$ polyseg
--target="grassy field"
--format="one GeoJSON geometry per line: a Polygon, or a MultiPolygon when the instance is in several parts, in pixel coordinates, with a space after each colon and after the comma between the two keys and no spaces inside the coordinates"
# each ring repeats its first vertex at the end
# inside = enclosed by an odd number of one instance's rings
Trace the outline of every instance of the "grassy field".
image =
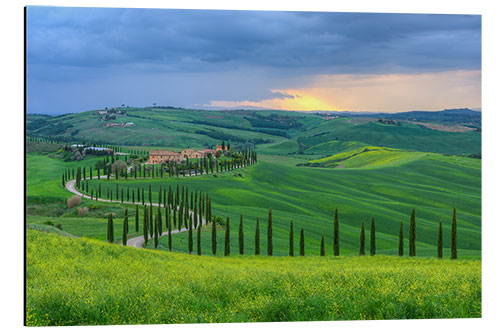
{"type": "MultiPolygon", "coordinates": [[[[272,208],[276,255],[286,255],[288,251],[288,237],[289,223],[293,219],[297,238],[302,227],[305,231],[307,253],[318,256],[320,238],[324,234],[327,244],[331,248],[333,211],[338,207],[341,226],[341,249],[346,253],[358,252],[359,227],[362,220],[368,222],[374,216],[377,227],[377,243],[379,253],[394,254],[397,249],[399,222],[404,220],[406,237],[410,211],[415,207],[417,212],[417,251],[419,255],[434,256],[438,222],[443,219],[445,248],[449,246],[450,223],[453,206],[457,207],[459,227],[458,244],[461,256],[479,256],[481,247],[480,238],[481,223],[480,188],[480,160],[429,154],[424,155],[403,165],[371,169],[337,169],[333,170],[294,166],[300,159],[261,155],[260,161],[255,165],[222,174],[182,178],[168,178],[149,180],[91,180],[90,187],[96,188],[100,182],[104,194],[108,188],[115,190],[117,183],[120,188],[135,190],[142,188],[147,189],[151,183],[155,202],[160,186],[167,187],[186,186],[192,191],[203,191],[211,196],[214,215],[231,218],[233,252],[237,249],[237,228],[240,213],[244,216],[246,251],[253,251],[253,240],[256,217],[260,218],[263,238],[267,221],[268,208],[272,208]]],[[[105,238],[105,214],[110,210],[116,213],[118,224],[122,216],[125,206],[101,203],[84,200],[83,205],[90,208],[89,218],[78,217],[76,211],[63,213],[57,221],[71,230],[78,226],[76,235],[105,238]],[[92,218],[101,220],[92,223],[92,218]],[[99,225],[97,234],[94,229],[99,225]]],[[[175,251],[187,251],[185,235],[175,235],[175,251]]],[[[57,180],[52,180],[52,186],[67,195],[57,180]]],[[[41,223],[44,218],[28,217],[29,223],[41,223]]],[[[209,242],[209,233],[204,234],[204,241],[209,242]]],[[[45,163],[54,162],[46,157],[45,163]]],[[[128,205],[131,211],[135,208],[128,205]]]]}
{"type": "Polygon", "coordinates": [[[328,157],[309,161],[305,166],[317,166],[331,168],[371,168],[396,166],[408,163],[429,155],[429,153],[406,151],[390,148],[367,146],[349,151],[342,152],[328,157]]]}
{"type": "MultiPolygon", "coordinates": [[[[450,224],[453,206],[457,207],[459,231],[458,246],[461,257],[479,257],[481,248],[480,160],[429,154],[401,166],[370,169],[325,169],[294,166],[300,159],[261,155],[260,161],[255,165],[222,174],[182,178],[169,178],[149,180],[91,180],[90,187],[96,188],[100,181],[104,194],[108,187],[114,190],[118,182],[120,188],[145,189],[151,184],[154,199],[160,186],[166,187],[187,186],[190,190],[207,192],[212,198],[213,213],[218,216],[230,217],[232,252],[237,253],[237,229],[240,214],[244,215],[245,249],[246,253],[253,253],[254,247],[253,241],[256,217],[260,217],[261,239],[265,237],[268,209],[273,208],[274,247],[276,255],[287,255],[289,222],[293,219],[297,244],[301,227],[305,230],[306,248],[307,255],[318,255],[321,236],[326,237],[327,253],[331,253],[333,211],[338,207],[341,227],[341,249],[343,253],[357,253],[359,244],[359,229],[362,219],[367,223],[374,216],[377,228],[377,247],[379,253],[395,254],[397,249],[399,222],[404,220],[406,237],[411,208],[417,208],[417,255],[435,256],[438,220],[443,220],[445,252],[449,246],[450,224]]],[[[115,238],[119,243],[121,235],[120,227],[125,207],[129,209],[132,219],[135,212],[133,205],[101,203],[84,199],[82,205],[90,208],[86,217],[78,217],[77,208],[67,209],[64,202],[71,194],[61,187],[58,172],[71,163],[36,154],[28,154],[28,189],[28,199],[52,197],[55,203],[42,203],[38,200],[29,200],[28,211],[28,224],[42,224],[50,219],[54,224],[61,224],[64,230],[76,235],[101,239],[106,239],[106,213],[115,213],[115,238]]],[[[185,234],[174,235],[174,250],[182,252],[187,251],[185,234]]],[[[203,243],[210,244],[210,232],[203,232],[203,243]]],[[[222,231],[218,245],[222,248],[222,231]]],[[[92,160],[81,162],[90,165],[92,160]]],[[[163,238],[159,244],[166,245],[163,238]]],[[[204,253],[209,251],[205,246],[204,253]]]]}
{"type": "Polygon", "coordinates": [[[138,324],[326,320],[481,317],[481,265],[479,260],[459,260],[455,261],[417,258],[410,259],[382,256],[377,257],[303,258],[268,258],[264,257],[218,258],[133,249],[88,239],[70,238],[28,229],[27,250],[27,326],[59,325],[138,324]]]}
{"type": "Polygon", "coordinates": [[[211,256],[211,231],[205,226],[201,232],[202,257],[187,254],[187,233],[173,234],[173,253],[167,252],[167,237],[160,238],[159,251],[131,248],[106,243],[107,214],[114,215],[115,243],[121,244],[124,211],[129,210],[129,238],[142,234],[143,207],[139,209],[139,231],[135,231],[135,205],[82,200],[80,205],[69,209],[65,201],[73,195],[61,186],[61,173],[69,168],[94,166],[102,157],[87,157],[81,161],[66,162],[36,143],[27,155],[27,321],[30,326],[55,325],[273,321],[481,317],[481,160],[460,156],[480,152],[481,136],[478,132],[454,133],[435,131],[414,124],[386,125],[369,118],[342,118],[327,120],[318,115],[265,111],[206,111],[127,108],[128,116],[119,115],[112,122],[133,121],[137,126],[124,128],[104,128],[94,112],[52,117],[35,116],[28,120],[30,136],[67,128],[54,138],[82,141],[92,140],[123,145],[123,150],[164,148],[175,150],[212,146],[221,141],[216,135],[228,135],[232,145],[245,144],[257,147],[258,164],[228,172],[193,177],[89,181],[90,189],[101,186],[104,194],[109,189],[147,189],[151,185],[155,203],[159,188],[186,186],[191,191],[202,191],[211,197],[213,214],[231,220],[230,257],[223,257],[224,235],[222,225],[217,230],[218,257],[211,256]],[[407,255],[410,212],[416,208],[416,258],[397,257],[399,223],[404,222],[405,251],[407,255]],[[377,252],[376,257],[358,257],[360,222],[365,220],[367,241],[370,237],[369,224],[373,216],[376,222],[377,252]],[[269,207],[273,213],[273,235],[274,257],[253,256],[256,217],[260,219],[261,254],[266,254],[267,217],[269,207]],[[301,228],[305,231],[305,257],[288,258],[290,220],[294,222],[296,255],[301,228]],[[449,261],[452,207],[457,208],[459,260],[449,261]],[[333,215],[337,207],[339,211],[341,257],[332,257],[333,215]],[[443,220],[444,260],[435,259],[439,220],[443,220]],[[244,221],[244,256],[238,255],[238,226],[241,213],[244,221]],[[319,257],[321,236],[326,241],[326,257],[319,257]],[[86,216],[78,216],[80,207],[90,208],[86,216]]]}

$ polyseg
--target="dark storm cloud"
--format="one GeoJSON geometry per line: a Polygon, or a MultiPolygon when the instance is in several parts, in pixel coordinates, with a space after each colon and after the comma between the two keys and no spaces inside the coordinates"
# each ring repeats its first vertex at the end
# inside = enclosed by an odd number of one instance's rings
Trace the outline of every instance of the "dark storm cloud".
{"type": "Polygon", "coordinates": [[[395,69],[412,71],[458,69],[479,69],[481,52],[480,38],[481,30],[481,19],[477,16],[396,14],[322,13],[169,10],[70,8],[30,7],[28,11],[28,60],[30,64],[49,66],[65,66],[91,68],[113,68],[121,65],[144,64],[142,70],[189,71],[206,71],[227,69],[233,67],[256,66],[303,70],[315,70],[322,73],[335,72],[383,72],[395,69]]]}
{"type": "Polygon", "coordinates": [[[294,98],[285,93],[273,91],[276,87],[305,86],[317,74],[368,73],[414,73],[451,70],[475,70],[481,68],[481,18],[477,16],[290,12],[126,9],[43,7],[28,7],[27,20],[27,76],[28,112],[51,113],[74,112],[118,104],[149,105],[153,103],[188,107],[204,105],[213,100],[253,100],[294,98]]]}

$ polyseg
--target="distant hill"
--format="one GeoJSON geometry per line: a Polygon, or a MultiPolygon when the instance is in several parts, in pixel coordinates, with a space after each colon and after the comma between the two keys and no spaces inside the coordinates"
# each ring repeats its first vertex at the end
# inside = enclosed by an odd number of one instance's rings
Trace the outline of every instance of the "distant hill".
{"type": "Polygon", "coordinates": [[[27,136],[67,142],[85,142],[99,144],[110,144],[147,147],[201,148],[212,147],[223,140],[231,142],[234,146],[257,148],[262,153],[277,155],[305,154],[319,156],[328,156],[347,148],[354,149],[360,146],[350,141],[370,145],[448,154],[477,154],[481,152],[481,113],[468,109],[441,110],[436,112],[414,111],[393,114],[385,113],[340,113],[336,116],[314,113],[268,110],[195,110],[161,107],[134,108],[130,107],[122,107],[109,110],[98,110],[55,116],[27,115],[27,136]],[[463,133],[451,130],[445,131],[450,128],[461,129],[463,133]],[[439,124],[430,126],[424,123],[439,124]]]}

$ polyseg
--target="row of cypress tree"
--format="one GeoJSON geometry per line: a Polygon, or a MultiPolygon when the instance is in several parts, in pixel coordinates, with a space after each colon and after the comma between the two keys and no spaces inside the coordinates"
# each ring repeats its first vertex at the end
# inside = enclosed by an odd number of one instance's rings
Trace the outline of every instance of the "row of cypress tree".
{"type": "MultiPolygon", "coordinates": [[[[188,200],[181,201],[181,205],[174,209],[170,205],[165,208],[166,217],[165,224],[168,231],[168,249],[172,251],[172,241],[171,234],[173,221],[173,228],[177,225],[180,232],[182,224],[188,232],[188,253],[193,253],[193,228],[197,233],[197,254],[201,256],[201,229],[203,216],[207,219],[207,223],[212,223],[212,254],[217,255],[217,217],[211,217],[210,200],[207,195],[206,203],[208,208],[204,214],[203,210],[191,212],[187,209],[183,218],[176,219],[176,210],[181,216],[183,204],[187,204],[188,200]]],[[[158,239],[162,234],[162,218],[160,205],[153,221],[153,207],[151,204],[149,209],[144,205],[144,223],[143,228],[145,244],[149,244],[147,240],[153,238],[155,248],[158,248],[158,239]]],[[[416,228],[415,209],[413,209],[410,216],[409,245],[409,257],[416,257],[416,228]]],[[[454,207],[451,230],[451,259],[457,259],[457,232],[456,211],[454,207]]],[[[337,208],[334,215],[333,236],[333,256],[340,256],[338,213],[337,208]]],[[[272,210],[269,208],[267,230],[267,256],[273,256],[273,247],[272,210]]],[[[230,242],[230,220],[227,216],[225,225],[224,250],[224,255],[229,256],[231,251],[230,242]]],[[[372,216],[370,230],[370,255],[374,256],[376,252],[376,239],[375,220],[372,216]]],[[[240,256],[244,254],[244,238],[243,215],[240,214],[238,237],[239,242],[238,247],[240,256]]],[[[257,217],[255,230],[254,255],[260,255],[260,226],[259,221],[257,217]]],[[[443,243],[442,222],[440,221],[438,232],[437,251],[437,258],[443,258],[443,243]]],[[[366,255],[365,225],[363,220],[361,226],[359,256],[366,255]]],[[[289,256],[294,256],[294,230],[293,219],[290,223],[289,242],[289,256]]],[[[403,221],[400,224],[398,252],[399,256],[404,256],[403,221]]],[[[122,244],[126,246],[128,230],[128,210],[126,210],[123,226],[122,244]]],[[[114,242],[113,223],[112,214],[108,214],[108,242],[114,242]]],[[[300,229],[299,256],[305,256],[305,246],[304,229],[300,229]]],[[[325,256],[325,240],[323,234],[320,243],[320,256],[325,256]]],[[[139,206],[136,206],[135,227],[137,233],[139,230],[139,206]]]]}
{"type": "MultiPolygon", "coordinates": [[[[415,209],[413,209],[410,218],[409,247],[409,252],[411,257],[416,256],[416,228],[415,209]]],[[[334,214],[333,237],[333,256],[340,256],[339,232],[338,210],[336,209],[334,214]]],[[[457,259],[457,233],[456,210],[454,207],[453,212],[451,235],[451,259],[457,259]]],[[[273,234],[272,225],[272,210],[269,208],[267,230],[267,256],[273,256],[273,243],[272,238],[273,234]]],[[[369,249],[371,257],[376,255],[376,235],[375,220],[372,216],[370,230],[370,245],[369,249]]],[[[225,225],[224,250],[224,256],[230,255],[230,222],[228,216],[225,225]]],[[[239,250],[240,255],[244,255],[244,240],[243,215],[240,213],[240,220],[238,232],[239,250]]],[[[365,228],[364,221],[361,222],[360,243],[359,255],[363,257],[366,253],[366,247],[365,228]]],[[[254,255],[260,255],[260,227],[259,220],[257,217],[255,231],[255,248],[254,255]]],[[[293,257],[295,252],[294,245],[294,230],[293,219],[290,223],[289,240],[289,256],[293,257]]],[[[443,248],[442,223],[440,220],[438,233],[437,254],[438,258],[442,258],[443,248]]],[[[217,248],[217,240],[216,217],[212,222],[212,254],[216,256],[217,248]]],[[[404,257],[404,248],[403,221],[400,225],[398,255],[404,257]]],[[[300,256],[305,256],[305,246],[304,229],[301,229],[299,245],[300,251],[300,256]]],[[[325,240],[323,234],[320,243],[320,256],[325,256],[325,240]]]]}
{"type": "MultiPolygon", "coordinates": [[[[197,162],[193,162],[188,159],[184,164],[180,164],[174,161],[167,162],[167,172],[169,177],[176,177],[190,175],[206,174],[227,171],[251,165],[257,162],[257,153],[251,150],[246,150],[238,153],[238,158],[229,160],[225,159],[221,161],[214,161],[213,159],[204,157],[197,162]]],[[[120,172],[114,172],[116,181],[121,177],[127,179],[130,177],[136,179],[139,177],[164,178],[164,170],[163,166],[157,167],[153,165],[147,169],[145,165],[140,164],[128,170],[123,168],[120,172]]],[[[95,167],[95,174],[101,180],[101,171],[109,180],[112,173],[112,165],[115,159],[114,155],[111,155],[111,163],[108,156],[104,157],[104,161],[101,168],[95,167]]],[[[80,181],[90,179],[94,176],[92,168],[80,167],[76,167],[76,187],[80,190],[80,181]]],[[[63,188],[69,179],[75,178],[75,168],[65,170],[62,175],[62,182],[63,188]]],[[[118,154],[115,160],[120,160],[118,154]]],[[[125,156],[125,161],[127,160],[127,156],[125,156]]]]}

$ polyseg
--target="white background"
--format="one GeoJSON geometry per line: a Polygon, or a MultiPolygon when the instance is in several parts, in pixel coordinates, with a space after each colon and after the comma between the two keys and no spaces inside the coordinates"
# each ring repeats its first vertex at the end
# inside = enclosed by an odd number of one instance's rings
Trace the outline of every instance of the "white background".
{"type": "Polygon", "coordinates": [[[498,101],[500,93],[499,74],[500,17],[496,1],[478,0],[471,1],[425,0],[413,1],[365,0],[338,1],[294,0],[282,1],[264,0],[242,1],[165,1],[142,0],[66,1],[21,1],[3,0],[0,9],[0,84],[1,177],[4,181],[0,185],[1,264],[0,277],[0,326],[4,332],[23,330],[45,331],[49,330],[78,331],[85,330],[130,332],[138,330],[180,332],[202,331],[207,332],[251,332],[271,330],[293,332],[316,331],[327,332],[438,332],[500,332],[500,304],[499,300],[500,270],[500,233],[499,160],[500,107],[498,101]],[[234,324],[170,325],[77,327],[51,328],[23,328],[23,294],[24,290],[23,261],[24,246],[23,241],[23,172],[24,154],[23,150],[24,84],[24,14],[23,9],[25,5],[149,8],[236,9],[271,10],[420,13],[483,14],[483,64],[482,68],[483,80],[483,195],[482,261],[483,269],[483,319],[367,321],[234,324]]]}

